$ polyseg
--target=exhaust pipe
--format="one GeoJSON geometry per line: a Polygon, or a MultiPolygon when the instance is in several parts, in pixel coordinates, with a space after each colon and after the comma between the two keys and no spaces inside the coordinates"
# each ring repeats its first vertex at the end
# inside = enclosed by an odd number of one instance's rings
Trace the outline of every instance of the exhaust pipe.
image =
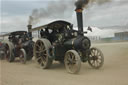
{"type": "Polygon", "coordinates": [[[29,37],[33,38],[32,37],[32,33],[31,31],[32,29],[32,25],[30,25],[26,26],[28,27],[28,31],[29,37]]]}
{"type": "Polygon", "coordinates": [[[78,30],[80,35],[83,35],[83,14],[82,13],[83,9],[81,8],[75,10],[76,12],[77,20],[78,30]]]}

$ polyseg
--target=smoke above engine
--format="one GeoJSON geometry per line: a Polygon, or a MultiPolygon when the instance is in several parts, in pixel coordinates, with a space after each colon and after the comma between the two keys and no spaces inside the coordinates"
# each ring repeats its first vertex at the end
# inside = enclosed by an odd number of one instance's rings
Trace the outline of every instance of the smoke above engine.
{"type": "Polygon", "coordinates": [[[96,3],[97,5],[101,5],[107,2],[111,2],[113,0],[77,0],[75,3],[76,9],[81,9],[86,8],[88,4],[93,5],[93,3],[96,3]]]}
{"type": "Polygon", "coordinates": [[[83,9],[89,2],[89,0],[77,0],[77,2],[75,2],[76,9],[83,9]]]}
{"type": "MultiPolygon", "coordinates": [[[[44,7],[36,9],[33,9],[31,15],[29,17],[29,22],[27,23],[34,25],[41,21],[41,20],[51,18],[51,19],[55,19],[59,18],[59,19],[63,18],[67,18],[65,19],[72,17],[73,11],[71,10],[75,7],[74,6],[75,1],[73,0],[68,0],[62,1],[64,0],[59,0],[55,1],[55,0],[54,1],[50,0],[52,1],[47,1],[47,5],[44,7]]],[[[42,2],[43,4],[43,1],[42,2]]]]}
{"type": "Polygon", "coordinates": [[[58,1],[50,1],[50,3],[48,3],[47,7],[43,8],[35,9],[33,9],[31,15],[29,17],[28,24],[30,25],[34,25],[41,21],[41,20],[45,18],[45,19],[48,18],[54,18],[52,19],[61,18],[68,18],[72,17],[72,15],[74,11],[74,2],[77,10],[77,8],[83,8],[81,9],[88,8],[88,4],[93,5],[93,3],[96,3],[97,5],[101,5],[107,2],[113,1],[111,0],[76,0],[78,1],[72,0],[64,0],[66,1],[60,0],[56,0],[58,1]]]}

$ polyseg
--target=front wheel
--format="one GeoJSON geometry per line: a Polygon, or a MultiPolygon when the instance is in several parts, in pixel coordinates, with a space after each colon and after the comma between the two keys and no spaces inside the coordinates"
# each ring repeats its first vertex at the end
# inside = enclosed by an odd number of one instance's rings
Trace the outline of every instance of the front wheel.
{"type": "Polygon", "coordinates": [[[20,49],[20,56],[19,54],[20,62],[24,64],[25,64],[27,59],[25,50],[24,49],[20,49]]]}
{"type": "Polygon", "coordinates": [[[90,66],[96,69],[98,69],[103,66],[104,60],[104,56],[102,52],[97,48],[94,48],[94,47],[90,49],[90,53],[88,57],[88,62],[90,66]]]}
{"type": "Polygon", "coordinates": [[[70,51],[66,52],[65,59],[64,60],[65,66],[67,70],[69,73],[73,73],[74,74],[79,72],[81,67],[81,60],[79,54],[74,50],[68,50],[70,51]]]}

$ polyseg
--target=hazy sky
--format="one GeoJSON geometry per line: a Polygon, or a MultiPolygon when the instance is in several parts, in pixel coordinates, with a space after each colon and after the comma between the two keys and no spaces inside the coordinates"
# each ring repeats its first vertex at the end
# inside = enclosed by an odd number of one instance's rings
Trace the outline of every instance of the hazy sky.
{"type": "MultiPolygon", "coordinates": [[[[41,18],[40,22],[39,22],[35,25],[34,26],[42,25],[50,22],[56,20],[61,19],[66,20],[74,24],[74,26],[77,26],[76,19],[74,2],[76,1],[68,0],[0,0],[0,16],[1,14],[0,21],[0,32],[8,32],[18,30],[27,30],[26,26],[28,25],[28,19],[34,9],[42,9],[46,11],[47,9],[47,13],[43,13],[46,15],[41,18]],[[46,14],[49,13],[48,15],[46,14]]],[[[128,0],[113,0],[112,2],[101,4],[103,5],[99,5],[95,3],[91,4],[88,8],[84,10],[84,26],[95,26],[102,27],[118,25],[128,25],[128,0]]]]}

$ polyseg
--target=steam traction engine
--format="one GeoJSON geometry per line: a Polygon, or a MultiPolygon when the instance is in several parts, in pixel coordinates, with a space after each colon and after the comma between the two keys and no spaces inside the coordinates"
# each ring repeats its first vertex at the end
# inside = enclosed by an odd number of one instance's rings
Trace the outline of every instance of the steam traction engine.
{"type": "Polygon", "coordinates": [[[13,62],[17,56],[18,57],[19,57],[21,62],[24,63],[26,63],[27,60],[31,60],[33,56],[33,48],[34,42],[33,42],[31,37],[30,37],[28,32],[24,31],[18,31],[10,33],[8,35],[8,40],[6,41],[4,41],[5,55],[5,57],[9,62],[13,62]]]}
{"type": "Polygon", "coordinates": [[[91,49],[91,43],[88,37],[84,36],[84,33],[87,33],[85,32],[83,32],[83,28],[82,13],[82,9],[78,9],[76,10],[77,14],[78,26],[78,31],[77,31],[73,29],[73,25],[71,23],[64,21],[56,21],[51,23],[44,26],[42,26],[32,29],[33,30],[40,30],[40,32],[41,38],[37,40],[34,46],[34,55],[36,60],[43,69],[46,69],[50,67],[53,61],[54,60],[62,62],[64,62],[66,68],[69,73],[77,73],[80,71],[81,65],[81,61],[84,62],[88,62],[93,68],[98,69],[103,65],[104,59],[102,52],[98,49],[93,47],[91,49]]]}

